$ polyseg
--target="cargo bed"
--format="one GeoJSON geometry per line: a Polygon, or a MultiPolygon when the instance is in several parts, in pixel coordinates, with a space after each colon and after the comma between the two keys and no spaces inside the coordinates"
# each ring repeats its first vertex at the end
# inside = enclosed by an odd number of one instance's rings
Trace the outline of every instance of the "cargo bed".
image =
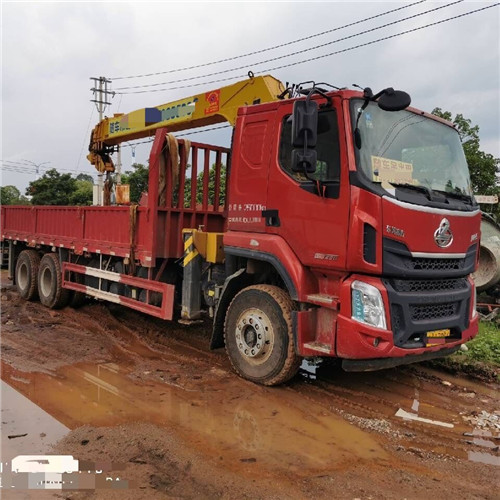
{"type": "Polygon", "coordinates": [[[91,207],[61,206],[12,206],[2,207],[1,220],[1,239],[24,242],[30,247],[45,246],[68,249],[78,256],[86,252],[128,258],[135,257],[142,266],[151,267],[158,258],[180,258],[183,253],[182,229],[203,227],[205,231],[223,232],[226,226],[225,192],[221,192],[221,166],[227,165],[229,150],[225,148],[179,140],[179,173],[177,187],[173,187],[171,157],[165,150],[165,130],[157,132],[150,156],[150,173],[148,194],[140,205],[91,207]],[[188,196],[178,196],[185,192],[187,183],[191,183],[188,196]],[[209,170],[213,164],[215,172],[210,180],[209,170]]]}

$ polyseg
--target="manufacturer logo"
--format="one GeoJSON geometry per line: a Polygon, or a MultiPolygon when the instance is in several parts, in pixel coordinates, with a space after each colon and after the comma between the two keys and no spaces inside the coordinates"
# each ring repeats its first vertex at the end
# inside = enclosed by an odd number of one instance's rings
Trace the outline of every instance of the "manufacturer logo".
{"type": "Polygon", "coordinates": [[[338,259],[338,255],[331,254],[315,253],[314,255],[314,259],[333,261],[339,260],[338,259]]]}
{"type": "Polygon", "coordinates": [[[440,223],[438,228],[434,234],[434,238],[436,243],[439,247],[444,248],[450,246],[453,240],[453,235],[450,229],[450,225],[449,221],[445,218],[443,218],[440,223]]]}
{"type": "Polygon", "coordinates": [[[386,224],[386,229],[387,233],[392,234],[396,236],[403,237],[405,237],[405,233],[404,230],[393,226],[387,225],[386,224]]]}

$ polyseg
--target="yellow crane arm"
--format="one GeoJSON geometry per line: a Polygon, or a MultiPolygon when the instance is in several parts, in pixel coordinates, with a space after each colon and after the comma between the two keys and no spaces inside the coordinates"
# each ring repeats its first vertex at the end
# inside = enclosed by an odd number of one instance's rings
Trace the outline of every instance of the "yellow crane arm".
{"type": "Polygon", "coordinates": [[[228,122],[234,126],[236,119],[238,108],[254,104],[276,101],[278,97],[284,90],[284,86],[280,81],[269,75],[255,77],[251,76],[248,80],[241,81],[221,88],[150,108],[144,108],[125,114],[116,114],[112,117],[103,119],[92,131],[88,159],[100,172],[114,171],[114,167],[110,157],[114,146],[126,141],[147,137],[153,134],[156,129],[165,127],[172,132],[224,122],[228,122]]]}

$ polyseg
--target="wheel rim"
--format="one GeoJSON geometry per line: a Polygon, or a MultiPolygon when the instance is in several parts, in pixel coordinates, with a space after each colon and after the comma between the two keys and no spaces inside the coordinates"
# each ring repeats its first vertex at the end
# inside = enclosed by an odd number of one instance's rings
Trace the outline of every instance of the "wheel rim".
{"type": "Polygon", "coordinates": [[[40,290],[41,294],[45,297],[47,297],[50,295],[52,284],[52,274],[49,268],[45,267],[42,272],[40,282],[40,290]]]}
{"type": "Polygon", "coordinates": [[[18,272],[17,281],[19,285],[20,289],[24,290],[28,287],[29,279],[29,272],[27,264],[23,262],[19,265],[18,272]]]}
{"type": "Polygon", "coordinates": [[[272,352],[274,343],[274,333],[271,321],[267,315],[262,311],[255,308],[244,311],[239,317],[236,326],[235,335],[237,346],[240,353],[248,363],[255,365],[264,363],[268,359],[272,352]]]}

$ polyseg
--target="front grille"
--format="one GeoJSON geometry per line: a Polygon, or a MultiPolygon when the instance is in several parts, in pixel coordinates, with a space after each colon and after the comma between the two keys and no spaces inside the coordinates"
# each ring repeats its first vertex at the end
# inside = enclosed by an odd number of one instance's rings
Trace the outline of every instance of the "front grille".
{"type": "Polygon", "coordinates": [[[392,280],[391,283],[395,290],[399,292],[422,292],[445,291],[463,290],[467,288],[467,280],[464,278],[459,278],[457,279],[446,279],[434,280],[430,279],[426,280],[392,280]]]}
{"type": "Polygon", "coordinates": [[[414,257],[405,259],[404,264],[407,269],[412,270],[435,271],[439,271],[462,270],[464,267],[464,259],[430,258],[412,258],[414,257]]]}
{"type": "Polygon", "coordinates": [[[410,305],[410,316],[412,321],[418,321],[449,317],[455,315],[457,311],[458,304],[454,302],[454,303],[435,304],[421,305],[410,305]]]}

